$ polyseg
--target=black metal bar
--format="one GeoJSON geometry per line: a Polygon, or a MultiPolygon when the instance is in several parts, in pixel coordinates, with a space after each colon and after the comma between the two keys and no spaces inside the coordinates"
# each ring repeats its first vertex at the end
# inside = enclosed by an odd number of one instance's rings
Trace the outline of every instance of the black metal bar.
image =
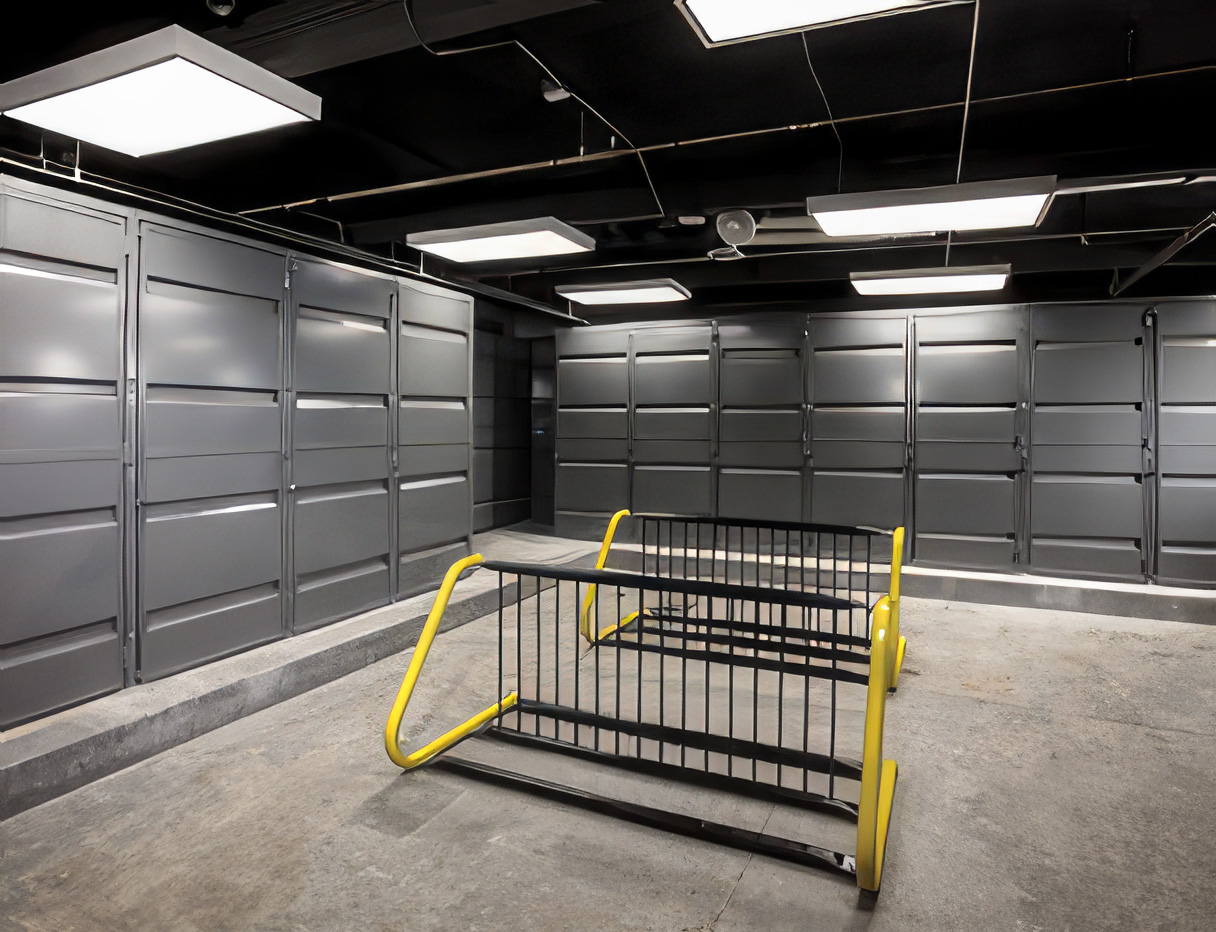
{"type": "MultiPolygon", "coordinates": [[[[762,653],[772,653],[787,654],[806,659],[819,659],[831,661],[835,664],[837,660],[868,667],[869,659],[868,654],[814,646],[808,643],[793,644],[787,639],[775,639],[759,642],[755,638],[737,637],[725,634],[664,628],[656,625],[642,627],[643,634],[658,635],[665,640],[700,641],[729,648],[737,647],[746,650],[750,649],[762,653]]],[[[721,659],[714,661],[720,664],[728,664],[727,655],[723,655],[721,659]]],[[[720,627],[715,625],[703,625],[707,628],[720,627]]]]}
{"type": "MultiPolygon", "coordinates": [[[[536,604],[536,632],[537,636],[536,655],[536,696],[538,700],[542,698],[541,683],[542,629],[540,586],[540,579],[538,574],[537,579],[536,604]]],[[[540,719],[536,718],[536,734],[540,735],[540,719]]]]}
{"type": "MultiPolygon", "coordinates": [[[[720,525],[739,528],[775,528],[781,530],[794,530],[854,533],[872,536],[887,533],[876,528],[826,524],[810,522],[795,522],[775,520],[740,519],[719,517],[715,519],[720,525]]],[[[638,512],[633,514],[633,518],[644,518],[682,521],[699,518],[712,519],[711,515],[684,515],[669,513],[638,512]]]]}
{"type": "Polygon", "coordinates": [[[848,877],[857,876],[854,856],[776,836],[615,799],[460,758],[442,757],[437,759],[436,764],[476,779],[507,783],[526,792],[607,814],[636,823],[822,869],[848,877]]]}
{"type": "MultiPolygon", "coordinates": [[[[519,698],[523,698],[525,690],[523,675],[522,619],[522,577],[516,576],[516,598],[517,652],[517,666],[516,675],[519,698]]],[[[521,715],[517,715],[516,719],[517,727],[522,730],[523,724],[521,715]]],[[[499,583],[501,588],[503,574],[500,570],[499,575],[499,583]]]]}
{"type": "MultiPolygon", "coordinates": [[[[807,641],[814,640],[869,649],[870,639],[861,636],[833,635],[827,632],[809,631],[802,628],[785,625],[749,622],[729,618],[717,618],[697,619],[716,628],[725,628],[735,631],[767,636],[771,638],[778,637],[807,641]]],[[[682,616],[653,611],[647,614],[648,619],[670,622],[678,622],[683,620],[682,616]]],[[[868,662],[868,654],[855,655],[859,662],[868,662]]]]}

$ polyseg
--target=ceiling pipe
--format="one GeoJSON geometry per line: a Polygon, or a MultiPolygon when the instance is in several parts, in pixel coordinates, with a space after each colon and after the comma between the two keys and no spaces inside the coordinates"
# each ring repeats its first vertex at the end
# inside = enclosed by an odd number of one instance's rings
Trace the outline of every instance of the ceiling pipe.
{"type": "Polygon", "coordinates": [[[1216,211],[1212,211],[1207,217],[1185,232],[1144,264],[1122,283],[1112,282],[1109,294],[1116,298],[1141,279],[1170,260],[1178,252],[1216,225],[1216,211]]]}

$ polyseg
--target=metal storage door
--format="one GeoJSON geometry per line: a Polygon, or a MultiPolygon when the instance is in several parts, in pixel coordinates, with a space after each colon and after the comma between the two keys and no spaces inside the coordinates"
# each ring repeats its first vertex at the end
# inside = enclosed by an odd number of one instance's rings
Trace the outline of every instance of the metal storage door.
{"type": "Polygon", "coordinates": [[[299,632],[388,602],[391,596],[389,398],[392,391],[392,311],[397,287],[395,280],[300,258],[292,260],[291,286],[294,333],[294,359],[291,488],[291,527],[294,589],[293,630],[299,632]]]}
{"type": "Polygon", "coordinates": [[[818,523],[894,528],[904,522],[907,450],[906,365],[906,318],[891,319],[857,318],[811,318],[810,329],[812,349],[810,426],[812,478],[811,520],[818,523]]]}
{"type": "Polygon", "coordinates": [[[555,533],[564,536],[602,536],[609,515],[630,505],[629,464],[629,332],[613,328],[562,332],[557,335],[557,407],[555,487],[555,533]]]}
{"type": "Polygon", "coordinates": [[[1160,582],[1210,587],[1216,584],[1216,304],[1205,302],[1160,305],[1158,312],[1159,366],[1158,461],[1159,484],[1159,518],[1157,571],[1160,582]]]}
{"type": "Polygon", "coordinates": [[[723,517],[794,521],[803,520],[804,406],[805,318],[799,317],[792,321],[779,323],[732,323],[719,326],[719,399],[718,514],[723,517]]]}
{"type": "Polygon", "coordinates": [[[916,402],[914,559],[923,564],[1005,570],[1018,563],[1025,448],[1024,374],[1025,312],[1012,309],[976,313],[916,316],[915,398],[916,402]]]}
{"type": "Polygon", "coordinates": [[[124,256],[127,219],[120,215],[41,196],[5,181],[0,189],[0,729],[120,688],[124,680],[123,511],[121,364],[126,269],[124,256]]]}
{"type": "Polygon", "coordinates": [[[1145,417],[1145,359],[1143,307],[1109,306],[1037,307],[1033,310],[1034,349],[1031,417],[1031,529],[1030,562],[1034,570],[1076,576],[1143,578],[1148,508],[1144,479],[1144,451],[1148,427],[1145,417]]]}
{"type": "Polygon", "coordinates": [[[141,450],[139,485],[140,608],[139,672],[148,681],[279,637],[283,634],[282,579],[283,393],[283,307],[285,259],[281,253],[142,221],[142,271],[138,304],[141,450]]]}
{"type": "Polygon", "coordinates": [[[528,341],[477,327],[474,333],[473,418],[474,531],[481,531],[522,521],[530,517],[531,474],[530,435],[531,400],[530,358],[531,347],[528,341]]]}
{"type": "Polygon", "coordinates": [[[472,299],[457,293],[416,283],[399,285],[398,369],[398,539],[400,566],[399,591],[403,596],[427,587],[438,566],[424,565],[421,560],[466,547],[471,536],[472,502],[470,475],[471,439],[470,415],[472,299]]]}
{"type": "Polygon", "coordinates": [[[641,512],[668,512],[693,515],[712,515],[716,504],[711,456],[716,420],[716,397],[713,329],[707,326],[639,330],[632,333],[632,509],[641,512]]]}

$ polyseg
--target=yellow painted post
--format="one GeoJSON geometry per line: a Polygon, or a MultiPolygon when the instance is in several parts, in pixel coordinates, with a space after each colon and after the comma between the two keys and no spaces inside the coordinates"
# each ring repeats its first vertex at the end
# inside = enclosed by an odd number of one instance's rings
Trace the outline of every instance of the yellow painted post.
{"type": "MultiPolygon", "coordinates": [[[[595,643],[596,636],[592,629],[592,621],[591,617],[597,589],[596,584],[591,584],[587,589],[580,612],[579,626],[581,635],[589,643],[595,643]]],[[[612,516],[604,537],[595,566],[596,569],[604,569],[610,551],[616,529],[622,518],[630,516],[630,510],[622,509],[612,516]]]]}
{"type": "Polygon", "coordinates": [[[900,635],[900,584],[905,535],[905,527],[897,527],[893,535],[893,549],[891,562],[889,591],[890,609],[890,639],[889,648],[891,661],[888,666],[890,682],[889,688],[893,691],[897,688],[907,641],[900,635]]]}
{"type": "Polygon", "coordinates": [[[876,892],[881,881],[882,853],[879,848],[880,819],[883,823],[882,838],[885,845],[885,822],[882,818],[880,802],[884,767],[882,754],[885,705],[889,680],[887,671],[890,612],[889,596],[883,596],[874,609],[863,749],[861,788],[859,804],[856,864],[857,885],[864,890],[876,892]]]}

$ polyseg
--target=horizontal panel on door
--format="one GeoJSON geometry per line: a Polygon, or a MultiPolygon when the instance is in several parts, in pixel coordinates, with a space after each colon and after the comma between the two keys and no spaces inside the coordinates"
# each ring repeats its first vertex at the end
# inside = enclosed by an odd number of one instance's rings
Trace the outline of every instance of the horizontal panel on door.
{"type": "Polygon", "coordinates": [[[29,198],[21,196],[10,189],[5,191],[0,216],[0,248],[35,256],[57,259],[98,268],[117,268],[122,262],[127,221],[123,216],[37,197],[29,198]]]}
{"type": "Polygon", "coordinates": [[[1032,448],[1031,460],[1036,472],[1053,473],[1077,472],[1133,475],[1143,473],[1143,448],[1137,445],[1102,446],[1094,445],[1072,446],[1058,445],[1036,446],[1032,448]]]}
{"type": "Polygon", "coordinates": [[[1160,386],[1160,399],[1163,404],[1184,403],[1211,404],[1216,401],[1216,333],[1210,338],[1167,338],[1163,341],[1161,371],[1159,376],[1160,386]]]}
{"type": "Polygon", "coordinates": [[[991,310],[941,314],[918,314],[915,319],[916,337],[921,344],[982,344],[1014,339],[1025,320],[1024,312],[1017,308],[997,308],[991,310]]]}
{"type": "Polygon", "coordinates": [[[1160,413],[1159,440],[1162,445],[1198,445],[1203,446],[1216,445],[1216,405],[1179,406],[1175,405],[1162,406],[1160,413]]]}
{"type": "Polygon", "coordinates": [[[720,466],[753,467],[763,469],[799,469],[805,461],[801,442],[725,442],[720,444],[718,461],[720,466]]]}
{"type": "Polygon", "coordinates": [[[983,344],[977,345],[921,346],[917,350],[917,400],[919,404],[989,405],[1016,402],[1019,394],[1018,352],[1013,344],[983,344]]]}
{"type": "Polygon", "coordinates": [[[282,453],[273,452],[149,459],[145,465],[144,476],[146,500],[150,502],[165,502],[276,490],[282,487],[282,453]]]}
{"type": "Polygon", "coordinates": [[[844,472],[816,471],[812,478],[811,521],[816,523],[855,526],[870,526],[882,528],[894,528],[904,523],[904,476],[902,471],[880,472],[873,471],[844,472]]]}
{"type": "MultiPolygon", "coordinates": [[[[635,358],[633,373],[634,402],[638,405],[687,404],[707,404],[711,401],[713,390],[712,373],[708,354],[682,354],[663,356],[640,356],[635,358]]],[[[562,405],[568,403],[565,397],[559,395],[562,405]]]]}
{"type": "Polygon", "coordinates": [[[723,352],[720,364],[720,400],[723,405],[747,407],[752,406],[799,406],[803,398],[802,360],[795,351],[791,350],[782,355],[775,352],[723,352]]]}
{"type": "Polygon", "coordinates": [[[358,484],[342,484],[297,490],[295,498],[294,525],[295,571],[298,576],[387,554],[389,547],[389,496],[387,487],[382,483],[362,483],[358,484]]]}
{"type": "Polygon", "coordinates": [[[724,352],[743,350],[769,351],[790,350],[800,352],[804,341],[804,319],[800,317],[793,322],[778,323],[755,322],[727,323],[720,324],[718,330],[720,346],[724,352]]]}
{"type": "Polygon", "coordinates": [[[1045,305],[1033,307],[1033,332],[1036,340],[1059,342],[1082,341],[1133,341],[1143,336],[1145,307],[1107,304],[1057,306],[1045,305]]]}
{"type": "Polygon", "coordinates": [[[669,441],[649,440],[635,440],[633,447],[633,462],[638,463],[703,464],[709,465],[711,444],[707,441],[691,441],[673,440],[669,441]]]}
{"type": "Polygon", "coordinates": [[[811,364],[812,396],[815,405],[904,403],[906,391],[905,355],[902,347],[834,350],[815,350],[811,364]]]}
{"type": "Polygon", "coordinates": [[[1144,535],[1144,489],[1142,483],[1129,476],[1061,476],[1036,473],[1032,485],[1031,498],[1032,514],[1031,529],[1035,536],[1139,539],[1144,535]]]}
{"type": "Polygon", "coordinates": [[[1201,547],[1172,545],[1163,545],[1160,549],[1158,561],[1158,579],[1163,582],[1174,582],[1180,584],[1195,584],[1211,588],[1216,581],[1216,547],[1201,547]]]}
{"type": "Polygon", "coordinates": [[[955,568],[991,569],[1005,571],[1016,562],[1015,547],[1013,537],[917,533],[915,541],[915,558],[917,563],[955,568]]]}
{"type": "Polygon", "coordinates": [[[1141,411],[1131,404],[1123,405],[1087,405],[1039,406],[1034,409],[1032,424],[1032,440],[1035,445],[1140,445],[1143,428],[1141,411]]]}
{"type": "Polygon", "coordinates": [[[385,318],[390,316],[392,298],[398,288],[396,280],[326,263],[307,260],[297,257],[292,268],[292,289],[301,305],[334,311],[385,318]]]}
{"type": "Polygon", "coordinates": [[[731,409],[723,409],[719,418],[719,439],[724,442],[768,442],[783,441],[801,443],[803,430],[803,416],[799,410],[731,409]]]}
{"type": "Polygon", "coordinates": [[[917,412],[917,442],[929,441],[990,442],[1012,444],[1017,434],[1017,413],[1015,408],[1002,406],[988,407],[922,407],[917,412]]]}
{"type": "Polygon", "coordinates": [[[1022,468],[1021,457],[1011,439],[1003,442],[937,441],[918,441],[915,450],[916,468],[933,471],[1014,472],[1022,468]]]}
{"type": "Polygon", "coordinates": [[[709,326],[679,327],[665,325],[650,329],[639,329],[634,332],[634,355],[656,354],[709,353],[713,333],[709,326]]]}
{"type": "Polygon", "coordinates": [[[563,439],[559,438],[556,442],[556,455],[559,462],[625,462],[629,456],[629,445],[626,439],[563,439]]]}
{"type": "Polygon", "coordinates": [[[1201,475],[1216,475],[1216,444],[1208,446],[1188,445],[1163,445],[1159,447],[1158,460],[1158,469],[1164,474],[1201,475]]]}
{"type": "Polygon", "coordinates": [[[906,446],[902,441],[890,442],[822,440],[817,439],[811,443],[811,460],[816,469],[840,469],[845,468],[868,469],[902,469],[906,458],[906,446]]]}
{"type": "Polygon", "coordinates": [[[284,290],[285,257],[283,253],[151,223],[143,223],[141,227],[141,259],[147,278],[161,281],[196,285],[237,294],[280,300],[284,290]]]}
{"type": "Polygon", "coordinates": [[[470,532],[471,510],[471,489],[467,478],[464,474],[403,481],[399,487],[399,548],[402,553],[412,553],[463,540],[470,532]]]}
{"type": "Polygon", "coordinates": [[[559,462],[556,468],[555,485],[555,505],[558,510],[581,512],[613,512],[630,506],[629,470],[626,464],[604,463],[585,464],[559,462]]]}
{"type": "Polygon", "coordinates": [[[1090,343],[1040,344],[1035,348],[1034,371],[1034,394],[1036,403],[1054,402],[1139,403],[1143,396],[1144,347],[1131,342],[1113,343],[1090,343]]]}
{"type": "Polygon", "coordinates": [[[902,405],[898,407],[854,407],[836,408],[815,407],[811,419],[811,430],[814,438],[825,440],[846,440],[903,441],[906,435],[905,411],[902,405]]]}
{"type": "Polygon", "coordinates": [[[1216,540],[1216,478],[1166,476],[1161,479],[1159,508],[1160,538],[1165,543],[1202,543],[1216,540]]]}
{"type": "Polygon", "coordinates": [[[6,728],[120,689],[123,684],[122,641],[115,618],[47,637],[36,638],[10,647],[0,646],[0,728],[6,728]]]}
{"type": "Polygon", "coordinates": [[[468,337],[463,334],[405,324],[400,327],[399,372],[399,394],[429,397],[467,397],[470,389],[470,381],[468,337]]]}
{"type": "Polygon", "coordinates": [[[399,444],[404,445],[454,444],[469,443],[469,414],[466,400],[414,399],[402,399],[399,404],[399,444]]]}
{"type": "Polygon", "coordinates": [[[118,503],[122,476],[122,466],[120,460],[68,460],[53,462],[6,463],[0,458],[0,518],[33,514],[58,513],[115,507],[118,503]]]}
{"type": "Polygon", "coordinates": [[[571,406],[593,406],[597,407],[624,406],[629,403],[629,372],[627,359],[622,357],[586,359],[559,359],[557,366],[557,381],[558,403],[563,408],[571,406]]]}
{"type": "Polygon", "coordinates": [[[146,613],[146,627],[140,642],[140,662],[141,680],[146,681],[187,669],[282,637],[281,599],[277,585],[265,584],[146,613]]]}
{"type": "Polygon", "coordinates": [[[150,282],[141,302],[141,341],[143,376],[146,383],[272,389],[280,387],[280,304],[272,300],[154,282],[150,282]]]}
{"type": "Polygon", "coordinates": [[[144,430],[146,455],[150,458],[196,456],[279,451],[281,442],[281,416],[277,394],[273,392],[245,392],[206,390],[152,386],[147,389],[144,430]]]}
{"type": "Polygon", "coordinates": [[[470,465],[470,446],[466,444],[447,445],[401,446],[398,451],[401,476],[423,476],[442,473],[468,472],[470,465]]]}
{"type": "Polygon", "coordinates": [[[559,357],[599,356],[626,355],[629,347],[629,331],[625,329],[586,327],[560,330],[556,337],[556,349],[559,357]]]}
{"type": "Polygon", "coordinates": [[[721,517],[770,521],[800,521],[802,516],[802,474],[795,470],[757,469],[723,469],[719,470],[718,513],[721,517]]]}
{"type": "Polygon", "coordinates": [[[832,317],[812,317],[809,325],[812,344],[816,347],[827,347],[902,346],[906,336],[906,321],[903,316],[890,318],[832,317]]]}
{"type": "Polygon", "coordinates": [[[634,440],[657,441],[709,440],[712,435],[713,418],[709,406],[680,407],[666,407],[636,408],[634,412],[634,440]]]}
{"type": "Polygon", "coordinates": [[[640,512],[661,512],[692,515],[712,514],[714,510],[712,472],[709,467],[661,466],[639,466],[634,469],[633,488],[633,509],[640,512]]]}
{"type": "Polygon", "coordinates": [[[1062,572],[1085,576],[1140,578],[1143,573],[1142,553],[1136,540],[1125,540],[1051,539],[1034,536],[1031,542],[1031,564],[1034,569],[1051,572],[1062,572]]]}
{"type": "Polygon", "coordinates": [[[402,322],[440,328],[468,333],[473,328],[472,299],[468,296],[445,289],[418,284],[401,282],[400,286],[399,315],[402,322]]]}
{"type": "Polygon", "coordinates": [[[261,495],[147,506],[142,510],[144,559],[141,576],[146,610],[153,610],[278,581],[280,573],[280,512],[276,495],[261,495]]]}
{"type": "Polygon", "coordinates": [[[559,409],[557,420],[557,436],[561,438],[578,439],[609,438],[628,439],[628,410],[624,407],[608,408],[559,409]]]}
{"type": "Polygon", "coordinates": [[[383,394],[390,393],[392,380],[391,363],[392,345],[388,322],[378,317],[321,310],[301,306],[297,313],[295,341],[295,388],[311,392],[383,394]]]}
{"type": "Polygon", "coordinates": [[[112,509],[0,520],[0,643],[11,643],[117,617],[120,579],[120,538],[116,512],[112,509]]]}
{"type": "Polygon", "coordinates": [[[0,463],[25,462],[44,462],[53,460],[117,458],[121,455],[120,404],[116,394],[81,394],[58,392],[0,390],[0,463]]]}
{"type": "Polygon", "coordinates": [[[1014,506],[1016,481],[1006,476],[978,475],[921,475],[917,478],[916,501],[916,527],[919,533],[1002,535],[1013,531],[1015,524],[1014,506]]]}
{"type": "Polygon", "coordinates": [[[299,579],[294,599],[294,615],[293,632],[299,633],[390,602],[389,581],[389,565],[386,559],[373,559],[350,565],[328,569],[299,579]]]}
{"type": "Polygon", "coordinates": [[[112,275],[108,281],[81,278],[65,274],[47,273],[37,276],[22,273],[26,270],[9,265],[0,254],[0,372],[8,379],[84,380],[114,382],[119,378],[120,352],[120,320],[119,289],[112,275]]]}
{"type": "Polygon", "coordinates": [[[293,455],[292,474],[294,483],[299,486],[311,486],[345,482],[383,479],[388,476],[388,450],[383,446],[352,447],[306,450],[299,450],[293,455]]]}
{"type": "Polygon", "coordinates": [[[296,406],[293,442],[296,450],[342,447],[385,446],[388,439],[388,405],[385,396],[369,395],[299,395],[296,399],[296,406]]]}

